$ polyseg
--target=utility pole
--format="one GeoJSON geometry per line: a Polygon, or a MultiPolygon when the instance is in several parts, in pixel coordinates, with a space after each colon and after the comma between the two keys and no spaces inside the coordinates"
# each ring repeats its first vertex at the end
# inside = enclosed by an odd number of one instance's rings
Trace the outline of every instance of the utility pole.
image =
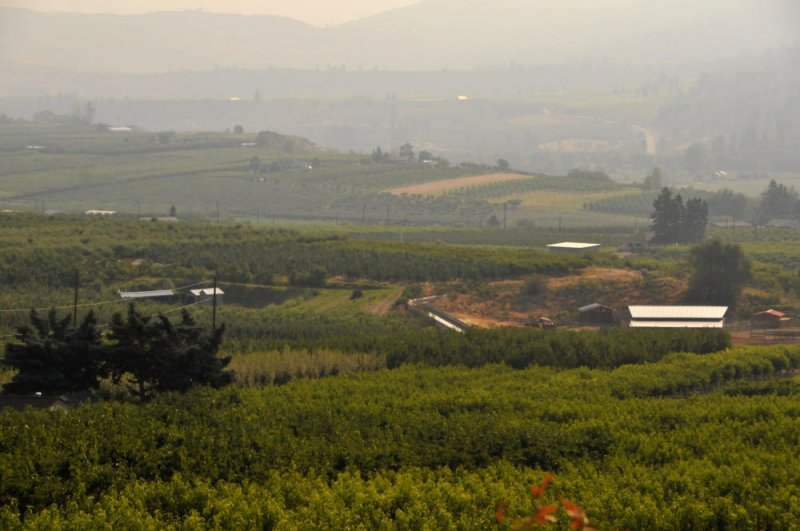
{"type": "Polygon", "coordinates": [[[503,230],[506,230],[507,222],[507,202],[503,202],[503,230]]]}
{"type": "Polygon", "coordinates": [[[389,223],[390,221],[390,210],[391,204],[387,204],[386,211],[386,222],[389,223]]]}
{"type": "Polygon", "coordinates": [[[216,274],[213,278],[213,283],[212,306],[212,336],[216,331],[216,319],[217,297],[217,279],[216,274]]]}
{"type": "Polygon", "coordinates": [[[216,201],[216,220],[219,225],[220,220],[219,205],[219,201],[216,201]]]}
{"type": "Polygon", "coordinates": [[[367,206],[365,201],[362,206],[362,224],[365,223],[365,218],[366,206],[367,206]]]}
{"type": "Polygon", "coordinates": [[[561,216],[559,216],[558,221],[558,231],[561,232],[562,228],[562,220],[561,216]]]}
{"type": "Polygon", "coordinates": [[[73,326],[77,328],[77,311],[78,301],[79,279],[79,271],[77,268],[75,271],[74,295],[73,308],[73,326]]]}

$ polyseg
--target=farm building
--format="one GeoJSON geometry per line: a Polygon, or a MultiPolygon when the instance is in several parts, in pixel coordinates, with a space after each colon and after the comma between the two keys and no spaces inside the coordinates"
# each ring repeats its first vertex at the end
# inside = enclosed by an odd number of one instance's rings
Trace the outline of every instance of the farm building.
{"type": "Polygon", "coordinates": [[[224,293],[220,288],[210,288],[194,289],[190,290],[190,294],[195,302],[206,302],[211,303],[214,298],[215,293],[215,289],[216,289],[216,303],[221,305],[224,293]]]}
{"type": "Polygon", "coordinates": [[[792,319],[785,314],[786,313],[772,309],[767,310],[754,314],[752,321],[755,328],[778,328],[792,319]]]}
{"type": "Polygon", "coordinates": [[[596,251],[600,248],[600,244],[594,243],[568,242],[559,242],[561,243],[550,244],[546,246],[551,252],[560,253],[564,253],[580,255],[588,254],[596,251]]]}
{"type": "Polygon", "coordinates": [[[607,306],[597,303],[593,303],[588,305],[578,308],[579,316],[579,322],[583,323],[602,324],[613,324],[614,320],[613,309],[607,306]]]}
{"type": "Polygon", "coordinates": [[[103,210],[91,209],[84,212],[85,216],[111,216],[116,214],[116,211],[107,210],[103,210]]]}
{"type": "Polygon", "coordinates": [[[629,326],[636,328],[723,328],[724,317],[728,309],[727,306],[637,306],[628,306],[631,319],[629,326]]]}
{"type": "Polygon", "coordinates": [[[120,290],[118,293],[120,298],[129,300],[142,299],[166,299],[174,296],[174,292],[171,290],[162,290],[140,291],[124,291],[120,290]]]}

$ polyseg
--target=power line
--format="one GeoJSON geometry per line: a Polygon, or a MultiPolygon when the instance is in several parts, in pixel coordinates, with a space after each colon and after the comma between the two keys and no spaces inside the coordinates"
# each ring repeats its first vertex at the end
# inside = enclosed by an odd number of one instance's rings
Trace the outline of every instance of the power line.
{"type": "MultiPolygon", "coordinates": [[[[150,318],[155,317],[159,315],[162,315],[176,312],[190,307],[209,302],[211,299],[210,297],[192,303],[177,307],[151,314],[146,317],[150,318]]],[[[11,334],[9,335],[4,335],[0,336],[0,339],[13,337],[17,337],[19,334],[11,334]]],[[[108,323],[106,324],[99,324],[95,326],[98,328],[107,328],[112,325],[108,323]]],[[[63,308],[72,308],[72,306],[64,306],[63,308]]]]}
{"type": "MultiPolygon", "coordinates": [[[[32,310],[39,311],[47,311],[51,309],[67,309],[92,307],[110,304],[117,304],[123,302],[129,302],[129,299],[115,299],[113,300],[103,301],[92,303],[87,303],[75,305],[73,304],[69,305],[53,306],[34,308],[22,308],[0,309],[0,313],[9,313],[28,312],[32,310]]],[[[179,291],[205,284],[206,284],[210,281],[201,281],[196,283],[175,288],[171,291],[179,291]]],[[[191,306],[198,303],[193,303],[187,306],[191,306]]],[[[211,299],[204,299],[204,302],[211,299]]]]}
{"type": "MultiPolygon", "coordinates": [[[[0,313],[28,312],[32,310],[39,311],[46,311],[52,309],[71,309],[76,306],[69,304],[71,305],[55,306],[33,308],[0,309],[0,313]]],[[[93,303],[86,303],[77,305],[77,308],[89,307],[126,302],[125,298],[116,300],[104,301],[93,303]]]]}

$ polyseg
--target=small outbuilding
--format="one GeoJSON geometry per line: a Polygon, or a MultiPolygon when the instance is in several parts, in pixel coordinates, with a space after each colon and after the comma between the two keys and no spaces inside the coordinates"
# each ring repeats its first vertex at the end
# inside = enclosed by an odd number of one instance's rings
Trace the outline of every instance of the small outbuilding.
{"type": "Polygon", "coordinates": [[[215,288],[211,287],[210,288],[192,289],[190,293],[195,302],[206,302],[210,304],[214,298],[216,293],[216,304],[222,304],[222,299],[225,293],[219,287],[215,288]]]}
{"type": "Polygon", "coordinates": [[[628,307],[631,319],[629,326],[635,328],[723,328],[724,317],[728,310],[728,306],[643,306],[637,305],[628,307]]]}
{"type": "Polygon", "coordinates": [[[578,308],[579,318],[579,322],[604,325],[609,325],[614,323],[614,313],[612,308],[598,303],[594,303],[578,308]]]}
{"type": "Polygon", "coordinates": [[[786,313],[773,309],[768,310],[756,313],[753,317],[753,324],[754,328],[779,328],[792,319],[785,314],[786,313]]]}
{"type": "Polygon", "coordinates": [[[578,255],[583,255],[595,252],[600,248],[600,244],[594,243],[570,242],[562,242],[546,245],[550,252],[571,254],[578,255]]]}
{"type": "Polygon", "coordinates": [[[533,319],[529,322],[529,326],[540,328],[556,328],[556,323],[547,317],[541,316],[540,317],[533,319]]]}

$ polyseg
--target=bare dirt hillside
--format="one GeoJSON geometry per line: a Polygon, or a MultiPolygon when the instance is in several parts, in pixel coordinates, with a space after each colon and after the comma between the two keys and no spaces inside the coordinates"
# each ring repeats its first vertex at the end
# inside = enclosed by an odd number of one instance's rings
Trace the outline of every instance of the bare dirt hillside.
{"type": "Polygon", "coordinates": [[[476,326],[522,326],[526,320],[543,316],[551,317],[561,324],[572,324],[578,319],[577,308],[596,302],[612,307],[615,311],[622,312],[629,304],[678,304],[685,290],[685,282],[669,277],[662,277],[627,269],[607,268],[588,268],[579,274],[547,279],[546,286],[540,290],[528,290],[524,280],[485,283],[478,286],[466,286],[455,284],[435,286],[432,291],[448,295],[434,303],[436,307],[476,326]]]}

